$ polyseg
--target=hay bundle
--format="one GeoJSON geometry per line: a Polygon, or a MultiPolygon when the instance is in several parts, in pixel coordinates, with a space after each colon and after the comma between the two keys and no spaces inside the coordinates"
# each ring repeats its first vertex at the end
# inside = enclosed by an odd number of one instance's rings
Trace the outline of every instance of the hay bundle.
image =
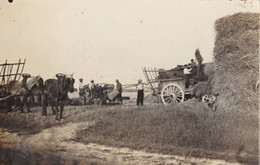
{"type": "Polygon", "coordinates": [[[222,18],[216,21],[215,28],[217,33],[216,38],[214,52],[214,56],[216,67],[216,71],[213,78],[211,82],[213,92],[220,94],[217,101],[218,106],[218,110],[229,111],[233,111],[258,112],[258,95],[254,89],[256,83],[259,77],[259,59],[258,55],[259,47],[259,14],[249,13],[238,13],[233,15],[222,18]]]}
{"type": "Polygon", "coordinates": [[[200,82],[193,87],[191,94],[197,98],[200,98],[204,95],[210,95],[212,90],[211,83],[210,85],[209,81],[205,81],[207,82],[200,82]]]}

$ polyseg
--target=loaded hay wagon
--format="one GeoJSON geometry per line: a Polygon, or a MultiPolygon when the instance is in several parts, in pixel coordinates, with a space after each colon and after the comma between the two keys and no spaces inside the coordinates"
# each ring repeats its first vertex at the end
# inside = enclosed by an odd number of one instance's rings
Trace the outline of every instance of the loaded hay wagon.
{"type": "Polygon", "coordinates": [[[143,72],[148,83],[153,93],[153,95],[160,96],[162,102],[166,105],[170,104],[174,104],[182,102],[192,97],[192,91],[195,85],[199,82],[204,82],[208,80],[208,77],[206,73],[205,75],[205,69],[211,67],[213,63],[206,63],[201,65],[201,72],[197,73],[197,67],[191,67],[191,65],[179,65],[176,67],[172,69],[168,70],[152,68],[148,68],[144,67],[143,72]],[[189,70],[189,73],[186,72],[186,70],[189,70]]]}
{"type": "Polygon", "coordinates": [[[8,63],[6,59],[6,62],[2,64],[0,64],[0,101],[2,102],[6,100],[7,99],[13,95],[9,95],[7,91],[7,84],[11,81],[19,81],[23,73],[24,68],[26,59],[23,60],[19,59],[18,63],[8,63]]]}
{"type": "Polygon", "coordinates": [[[19,59],[18,63],[8,63],[6,60],[4,64],[0,64],[0,105],[1,107],[5,107],[8,103],[12,102],[18,105],[20,103],[21,106],[21,98],[16,97],[19,96],[30,98],[30,103],[33,103],[34,105],[39,104],[41,100],[40,95],[42,91],[43,85],[43,80],[40,75],[36,76],[32,76],[28,74],[23,73],[23,72],[25,65],[26,59],[23,60],[19,59]],[[22,81],[26,82],[24,86],[22,81]]]}

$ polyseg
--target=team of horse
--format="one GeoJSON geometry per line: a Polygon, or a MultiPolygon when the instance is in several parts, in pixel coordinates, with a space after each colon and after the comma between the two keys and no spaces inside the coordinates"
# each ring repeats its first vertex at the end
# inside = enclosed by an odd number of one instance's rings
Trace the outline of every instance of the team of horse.
{"type": "Polygon", "coordinates": [[[7,110],[8,112],[12,112],[12,106],[17,105],[21,108],[21,113],[24,113],[24,106],[28,107],[27,108],[27,112],[31,112],[30,107],[31,107],[31,103],[41,105],[42,107],[42,115],[47,117],[47,106],[50,105],[52,110],[53,115],[56,115],[56,120],[62,119],[62,115],[64,107],[65,102],[68,98],[68,92],[74,92],[74,86],[75,80],[72,75],[68,75],[59,73],[55,75],[57,79],[48,79],[45,81],[39,76],[32,76],[29,74],[22,74],[22,81],[10,81],[6,86],[5,90],[7,110]]]}

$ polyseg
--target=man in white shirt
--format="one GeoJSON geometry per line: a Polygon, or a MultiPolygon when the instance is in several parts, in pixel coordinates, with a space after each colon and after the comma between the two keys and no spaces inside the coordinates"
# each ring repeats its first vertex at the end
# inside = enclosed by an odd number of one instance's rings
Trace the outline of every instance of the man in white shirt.
{"type": "Polygon", "coordinates": [[[91,80],[91,83],[89,85],[90,93],[92,98],[94,98],[94,89],[95,87],[94,80],[91,80]]]}
{"type": "Polygon", "coordinates": [[[79,80],[79,99],[82,100],[83,98],[84,101],[85,106],[86,104],[86,98],[84,89],[83,80],[81,77],[79,80]]]}
{"type": "Polygon", "coordinates": [[[79,88],[78,86],[79,92],[79,96],[81,99],[81,96],[83,96],[84,89],[83,86],[83,80],[81,77],[79,80],[79,88]]]}
{"type": "Polygon", "coordinates": [[[143,106],[144,92],[144,84],[143,86],[142,81],[140,78],[138,81],[137,88],[138,92],[137,90],[137,105],[138,107],[140,103],[141,106],[143,106]]]}

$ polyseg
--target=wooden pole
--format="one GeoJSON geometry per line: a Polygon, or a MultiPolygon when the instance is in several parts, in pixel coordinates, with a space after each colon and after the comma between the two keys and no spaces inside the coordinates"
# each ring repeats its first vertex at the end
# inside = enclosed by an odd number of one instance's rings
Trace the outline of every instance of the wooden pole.
{"type": "Polygon", "coordinates": [[[16,73],[15,76],[13,80],[16,80],[17,74],[18,74],[21,60],[20,58],[19,60],[16,73]]]}
{"type": "Polygon", "coordinates": [[[20,73],[19,76],[18,81],[19,81],[24,69],[26,59],[25,58],[23,63],[20,64],[22,64],[22,68],[20,73]]]}
{"type": "MultiPolygon", "coordinates": [[[[5,64],[4,67],[2,78],[1,85],[4,85],[5,83],[5,76],[6,66],[5,64]]],[[[7,64],[7,59],[5,63],[6,64],[7,64]]]]}

